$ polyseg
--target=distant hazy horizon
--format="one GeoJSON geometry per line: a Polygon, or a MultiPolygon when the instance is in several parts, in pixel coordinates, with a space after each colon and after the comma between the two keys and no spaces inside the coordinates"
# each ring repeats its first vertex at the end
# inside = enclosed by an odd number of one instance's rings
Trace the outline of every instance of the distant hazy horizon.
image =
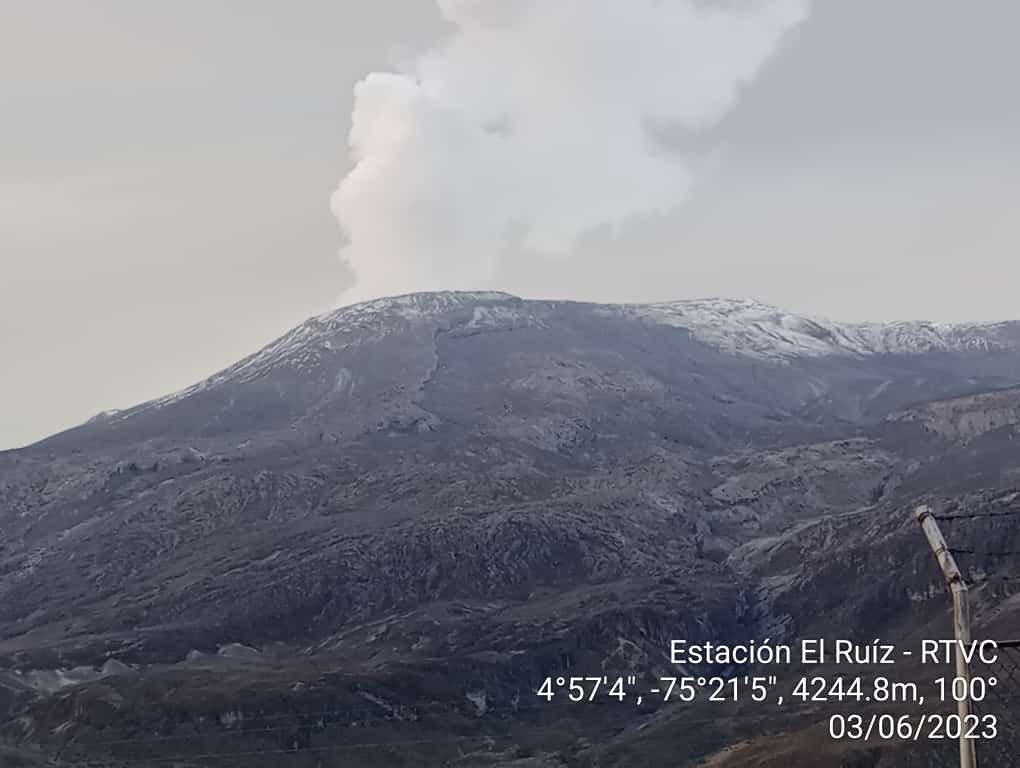
{"type": "Polygon", "coordinates": [[[949,0],[771,0],[731,3],[675,1],[667,7],[613,0],[518,3],[519,18],[484,0],[431,2],[311,0],[294,8],[266,0],[153,4],[100,0],[90,4],[10,3],[0,10],[0,99],[4,106],[0,160],[0,360],[0,449],[24,445],[111,409],[127,407],[190,385],[253,351],[307,318],[356,299],[435,287],[501,290],[528,298],[632,302],[744,296],[798,313],[844,321],[934,320],[988,322],[1020,318],[1016,308],[1020,102],[1011,96],[1020,55],[1011,38],[1020,21],[1020,5],[1002,0],[970,6],[949,0]],[[518,76],[522,42],[541,77],[518,76]],[[717,5],[736,14],[732,24],[718,23],[706,9],[717,5]]]}

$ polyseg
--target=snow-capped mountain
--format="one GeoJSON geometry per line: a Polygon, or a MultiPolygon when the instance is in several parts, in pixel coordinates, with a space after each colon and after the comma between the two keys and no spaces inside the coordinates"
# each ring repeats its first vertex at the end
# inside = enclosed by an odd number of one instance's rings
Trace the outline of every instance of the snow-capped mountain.
{"type": "MultiPolygon", "coordinates": [[[[240,718],[320,718],[324,708],[378,706],[388,726],[415,724],[391,719],[395,712],[451,707],[450,733],[482,714],[478,702],[510,714],[541,676],[665,665],[666,637],[732,643],[767,637],[849,636],[865,625],[879,637],[903,630],[896,616],[923,623],[946,607],[939,574],[907,510],[920,503],[1013,509],[1017,498],[1020,401],[1016,324],[956,326],[927,324],[853,325],[802,318],[754,302],[713,300],[637,306],[531,301],[493,292],[408,295],[347,307],[311,319],[258,352],[185,391],[94,420],[36,445],[0,454],[0,658],[0,710],[56,750],[97,746],[172,728],[163,757],[181,757],[178,745],[240,718]],[[128,701],[123,728],[105,732],[128,701]]],[[[1013,515],[997,517],[996,536],[1012,548],[1018,535],[1013,515]]],[[[991,578],[1008,562],[971,560],[991,578]]],[[[670,716],[670,733],[690,720],[683,708],[670,716]]],[[[423,739],[442,728],[430,713],[423,739]]],[[[1000,636],[1015,636],[1019,612],[1000,636]]]]}
{"type": "Polygon", "coordinates": [[[925,322],[842,323],[785,312],[776,307],[747,299],[705,299],[646,304],[596,304],[577,302],[527,300],[502,292],[447,292],[403,294],[343,307],[312,318],[241,362],[190,388],[157,401],[160,406],[226,381],[241,383],[252,380],[281,365],[310,371],[327,355],[419,325],[446,320],[470,311],[465,327],[480,330],[502,327],[541,326],[553,321],[556,308],[571,307],[607,318],[618,317],[674,328],[691,338],[726,353],[764,360],[780,361],[800,357],[888,355],[916,355],[934,352],[985,352],[1020,348],[1020,322],[961,324],[925,322]]]}
{"type": "Polygon", "coordinates": [[[984,351],[1018,348],[1018,323],[953,324],[918,321],[883,323],[842,323],[785,312],[773,306],[750,300],[709,299],[606,307],[606,312],[620,312],[649,321],[687,330],[692,336],[705,343],[734,354],[777,360],[803,356],[896,354],[913,355],[939,351],[948,352],[984,351]]]}
{"type": "Polygon", "coordinates": [[[558,408],[573,415],[547,434],[522,423],[515,427],[543,445],[567,439],[592,400],[613,399],[620,414],[632,407],[632,397],[651,398],[676,417],[685,442],[718,444],[723,425],[751,424],[770,432],[777,422],[804,427],[818,419],[876,420],[916,401],[1020,383],[1020,324],[839,323],[788,313],[755,301],[713,299],[650,304],[604,304],[526,299],[499,292],[442,292],[409,294],[347,306],[314,317],[238,363],[186,389],[141,405],[98,417],[80,429],[104,441],[172,435],[212,438],[270,432],[281,438],[361,434],[377,430],[436,429],[448,418],[464,419],[430,399],[465,388],[470,379],[487,385],[464,393],[465,403],[478,398],[477,413],[486,409],[497,391],[507,408],[530,392],[529,409],[536,413],[558,408]]]}

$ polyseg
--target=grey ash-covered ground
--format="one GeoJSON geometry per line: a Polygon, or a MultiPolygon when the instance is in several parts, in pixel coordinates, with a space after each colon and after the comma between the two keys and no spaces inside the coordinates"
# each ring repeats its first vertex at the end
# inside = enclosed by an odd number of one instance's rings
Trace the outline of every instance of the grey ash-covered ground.
{"type": "MultiPolygon", "coordinates": [[[[549,674],[666,674],[670,638],[727,642],[807,636],[908,637],[943,626],[946,603],[931,556],[909,515],[915,503],[1009,510],[1019,506],[1020,324],[942,326],[929,324],[845,325],[791,316],[752,302],[707,301],[640,307],[523,300],[503,294],[417,294],[350,307],[313,319],[255,355],[181,393],[108,415],[27,448],[0,454],[0,697],[7,748],[0,765],[70,765],[405,766],[809,766],[902,766],[926,764],[920,750],[828,743],[817,736],[825,712],[545,703],[533,691],[549,674]]],[[[1019,625],[1009,583],[990,578],[1011,570],[1008,559],[975,557],[966,566],[983,580],[976,599],[979,633],[1003,637],[1019,625]]],[[[959,526],[960,546],[1008,548],[1019,536],[1015,517],[1004,516],[959,526]]]]}

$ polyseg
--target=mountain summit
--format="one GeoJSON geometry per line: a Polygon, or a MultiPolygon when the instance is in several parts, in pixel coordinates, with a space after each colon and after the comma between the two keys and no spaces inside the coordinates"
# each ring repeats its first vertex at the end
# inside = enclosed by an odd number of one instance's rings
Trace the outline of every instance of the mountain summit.
{"type": "MultiPolygon", "coordinates": [[[[200,437],[274,429],[365,431],[393,420],[427,424],[431,421],[416,407],[424,388],[443,368],[442,354],[479,345],[473,336],[487,336],[486,350],[501,348],[506,356],[533,355],[526,346],[594,348],[613,338],[619,344],[616,376],[627,367],[626,358],[640,353],[641,341],[654,339],[663,358],[655,366],[672,365],[662,376],[682,388],[690,388],[690,361],[707,368],[768,371],[767,377],[797,379],[783,407],[804,407],[833,393],[823,370],[861,365],[859,380],[873,382],[873,392],[857,392],[853,407],[859,409],[897,385],[897,365],[951,372],[948,380],[926,375],[902,402],[956,392],[963,380],[977,379],[970,387],[1008,383],[999,373],[1013,371],[1012,353],[1020,347],[1020,322],[953,324],[923,322],[839,323],[787,313],[756,301],[714,299],[648,304],[608,304],[527,300],[499,292],[441,292],[411,294],[346,306],[310,319],[254,354],[187,389],[133,408],[101,414],[84,427],[44,444],[55,445],[90,435],[102,440],[135,440],[158,435],[200,437]],[[493,334],[511,333],[509,337],[497,340],[493,334]]],[[[714,388],[741,387],[739,377],[712,382],[702,374],[700,381],[714,388]]],[[[634,360],[634,376],[648,364],[634,360]]]]}
{"type": "MultiPolygon", "coordinates": [[[[842,324],[796,316],[752,301],[710,300],[633,306],[527,300],[501,293],[429,293],[348,306],[311,319],[251,356],[181,392],[98,418],[30,447],[0,454],[0,659],[0,704],[18,740],[85,760],[144,734],[161,734],[138,758],[218,752],[238,743],[237,723],[263,747],[324,749],[349,742],[356,731],[339,715],[318,731],[301,725],[328,712],[364,711],[407,741],[460,734],[466,721],[491,739],[475,755],[440,748],[423,762],[404,749],[405,765],[557,767],[568,754],[577,766],[662,765],[661,743],[727,767],[724,746],[757,733],[743,721],[680,709],[586,710],[540,706],[533,693],[546,675],[667,673],[670,638],[725,642],[916,631],[945,615],[939,576],[908,512],[916,502],[1000,509],[1015,505],[1020,437],[1020,325],[842,324]],[[497,760],[515,733],[532,742],[535,754],[497,760]],[[277,742],[261,717],[293,727],[296,741],[277,742]]],[[[769,727],[796,735],[814,721],[777,719],[769,727]]],[[[995,535],[1009,547],[1017,532],[1005,516],[995,535]]],[[[1009,611],[988,614],[1009,630],[1020,625],[1009,611]]],[[[358,766],[386,765],[367,753],[358,766]]],[[[977,562],[990,575],[1002,564],[977,562]]]]}

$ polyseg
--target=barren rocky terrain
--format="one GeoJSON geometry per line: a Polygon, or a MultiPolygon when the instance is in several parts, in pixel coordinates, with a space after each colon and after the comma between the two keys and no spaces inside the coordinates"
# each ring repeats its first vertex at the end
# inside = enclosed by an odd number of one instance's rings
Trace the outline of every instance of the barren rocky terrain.
{"type": "MultiPolygon", "coordinates": [[[[842,325],[793,316],[750,302],[691,302],[647,307],[528,301],[503,294],[445,293],[406,296],[350,307],[311,320],[251,357],[181,393],[112,414],[0,458],[0,705],[5,765],[182,766],[513,766],[517,768],[659,766],[906,766],[938,764],[927,745],[832,742],[823,733],[825,706],[778,711],[755,705],[546,702],[534,692],[549,675],[667,675],[670,639],[780,642],[808,636],[909,639],[946,631],[948,597],[911,512],[916,505],[999,516],[963,518],[953,528],[954,545],[980,553],[1020,548],[1020,325],[842,325]]],[[[976,636],[1000,639],[1020,634],[1014,558],[975,553],[963,562],[975,585],[976,636]]]]}

